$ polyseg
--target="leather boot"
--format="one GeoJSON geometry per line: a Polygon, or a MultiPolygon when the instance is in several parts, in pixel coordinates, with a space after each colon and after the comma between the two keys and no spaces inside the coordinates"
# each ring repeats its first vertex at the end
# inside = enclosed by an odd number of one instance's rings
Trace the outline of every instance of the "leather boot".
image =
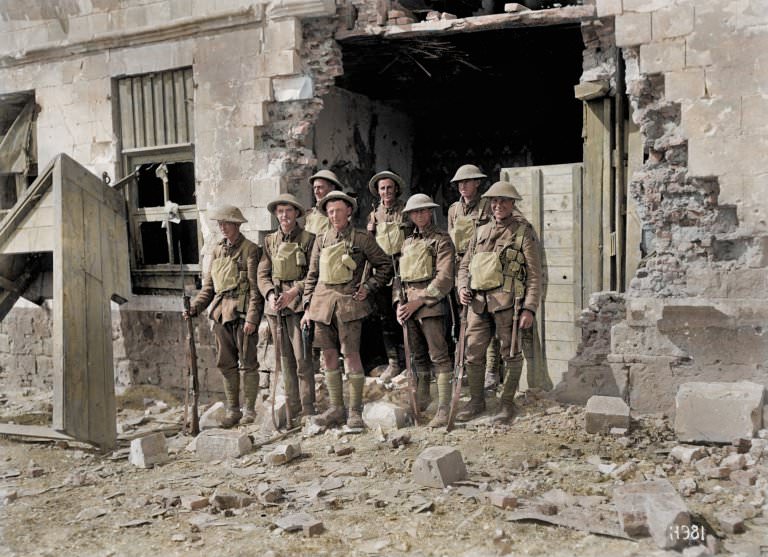
{"type": "Polygon", "coordinates": [[[433,419],[429,422],[428,427],[434,428],[447,426],[449,410],[451,399],[451,371],[449,370],[438,371],[436,377],[438,396],[438,407],[437,412],[433,419]]]}
{"type": "Polygon", "coordinates": [[[492,423],[508,423],[517,415],[517,408],[514,402],[514,398],[518,388],[522,371],[523,359],[522,353],[518,353],[512,358],[504,362],[504,372],[505,380],[503,386],[499,411],[495,414],[491,420],[492,423]]]}
{"type": "Polygon", "coordinates": [[[433,418],[428,424],[428,427],[433,428],[443,427],[447,426],[448,422],[449,406],[438,406],[437,412],[433,418]]]}
{"type": "Polygon", "coordinates": [[[483,388],[484,386],[484,367],[476,364],[466,364],[466,374],[468,379],[470,394],[470,399],[456,416],[456,421],[467,421],[481,414],[485,411],[485,400],[483,388]]]}
{"type": "Polygon", "coordinates": [[[245,370],[243,376],[243,385],[245,405],[243,416],[239,423],[244,424],[250,424],[254,422],[256,417],[255,408],[255,404],[258,396],[259,388],[259,375],[257,370],[245,370]]]}
{"type": "Polygon", "coordinates": [[[362,398],[365,379],[362,371],[353,373],[351,371],[348,377],[349,401],[349,410],[346,425],[351,428],[363,428],[364,424],[362,417],[362,398]]]}
{"type": "Polygon", "coordinates": [[[283,359],[283,365],[282,370],[284,390],[286,400],[292,419],[298,418],[301,411],[301,403],[299,393],[299,387],[297,373],[295,367],[288,365],[287,359],[283,359]]]}
{"type": "Polygon", "coordinates": [[[344,424],[346,416],[343,399],[341,370],[336,369],[334,370],[326,370],[325,374],[326,378],[326,384],[329,395],[329,408],[321,414],[315,417],[314,422],[318,425],[327,427],[344,424]]]}
{"type": "Polygon", "coordinates": [[[389,382],[395,377],[402,373],[404,368],[401,364],[397,343],[393,334],[386,332],[383,335],[383,341],[388,361],[388,365],[384,372],[380,375],[380,379],[385,382],[389,382]]]}
{"type": "Polygon", "coordinates": [[[233,369],[221,370],[223,381],[227,408],[225,416],[221,424],[223,428],[230,428],[239,423],[242,416],[239,402],[240,376],[238,368],[231,368],[233,369]]]}

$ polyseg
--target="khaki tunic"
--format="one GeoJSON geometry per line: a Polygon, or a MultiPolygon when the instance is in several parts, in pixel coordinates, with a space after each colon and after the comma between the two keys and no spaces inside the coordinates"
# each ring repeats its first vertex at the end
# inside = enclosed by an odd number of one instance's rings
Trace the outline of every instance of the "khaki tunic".
{"type": "MultiPolygon", "coordinates": [[[[406,299],[411,300],[421,297],[426,303],[413,316],[414,320],[426,317],[437,317],[447,314],[445,304],[441,303],[454,287],[455,263],[455,255],[453,243],[447,233],[438,229],[433,223],[420,232],[416,230],[404,240],[404,247],[420,240],[425,240],[434,255],[433,263],[435,270],[434,277],[430,280],[417,282],[403,283],[406,299]]],[[[399,292],[393,291],[393,304],[399,302],[399,292]]]]}
{"type": "MultiPolygon", "coordinates": [[[[264,242],[263,254],[258,266],[258,288],[266,301],[270,293],[278,289],[283,292],[295,287],[299,289],[299,294],[286,309],[291,312],[299,313],[304,311],[304,306],[302,298],[304,290],[304,279],[306,275],[315,239],[315,235],[310,235],[311,239],[300,247],[304,253],[307,264],[303,269],[302,277],[295,281],[283,281],[279,280],[273,281],[272,274],[272,247],[284,242],[300,243],[302,228],[297,224],[289,234],[284,234],[280,228],[267,236],[264,242]]],[[[266,315],[273,315],[277,314],[267,302],[265,309],[266,315]]]]}
{"type": "Polygon", "coordinates": [[[341,321],[351,321],[364,318],[371,313],[370,296],[361,302],[352,298],[360,285],[366,261],[370,264],[371,270],[368,274],[365,284],[370,293],[374,293],[391,280],[393,271],[391,260],[383,251],[367,231],[355,229],[350,225],[340,232],[332,229],[316,238],[311,255],[309,269],[304,282],[304,306],[311,320],[329,325],[335,315],[341,321]],[[349,255],[357,265],[351,280],[345,284],[328,285],[319,280],[320,253],[323,248],[340,242],[350,242],[349,255]]]}
{"type": "MultiPolygon", "coordinates": [[[[458,216],[473,216],[476,228],[493,220],[491,208],[490,199],[485,199],[482,204],[479,193],[476,198],[469,203],[465,203],[462,198],[450,206],[448,212],[448,233],[452,234],[458,216]]],[[[456,252],[457,258],[460,259],[464,252],[456,252]]]]}
{"type": "Polygon", "coordinates": [[[230,244],[226,239],[222,239],[213,249],[213,260],[223,256],[228,256],[237,259],[238,272],[245,270],[249,285],[249,291],[247,297],[247,309],[244,316],[237,311],[238,297],[238,289],[221,292],[215,292],[212,278],[209,272],[204,274],[202,288],[191,303],[192,314],[198,314],[210,305],[209,317],[218,323],[225,323],[245,317],[245,321],[258,326],[262,316],[264,307],[264,300],[258,288],[257,268],[261,254],[261,248],[240,234],[234,243],[230,244]]]}
{"type": "Polygon", "coordinates": [[[305,229],[312,234],[319,235],[325,232],[331,228],[330,222],[327,216],[322,213],[317,207],[312,207],[305,213],[304,217],[305,229]]]}
{"type": "MultiPolygon", "coordinates": [[[[433,279],[416,282],[404,282],[402,286],[408,301],[421,297],[425,303],[406,323],[416,371],[420,374],[427,374],[431,365],[436,374],[451,372],[451,359],[445,336],[444,316],[448,313],[444,299],[453,290],[455,271],[455,255],[453,243],[447,233],[438,229],[433,223],[420,232],[416,230],[405,239],[403,248],[419,240],[425,240],[434,255],[433,264],[435,271],[433,279]]],[[[393,291],[393,304],[399,302],[399,291],[393,291]]]]}

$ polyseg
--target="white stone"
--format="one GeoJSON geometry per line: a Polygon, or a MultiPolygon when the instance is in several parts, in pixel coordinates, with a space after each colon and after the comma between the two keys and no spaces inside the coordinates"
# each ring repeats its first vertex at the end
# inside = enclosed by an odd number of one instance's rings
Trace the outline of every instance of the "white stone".
{"type": "Polygon", "coordinates": [[[273,94],[274,100],[280,102],[302,100],[311,99],[313,96],[313,83],[311,77],[307,75],[299,75],[301,76],[277,77],[272,80],[273,94]]]}
{"type": "Polygon", "coordinates": [[[671,41],[657,42],[647,44],[640,45],[640,69],[642,74],[650,74],[668,71],[678,71],[683,69],[685,65],[685,42],[682,40],[675,40],[671,41]]]}
{"type": "Polygon", "coordinates": [[[220,401],[215,403],[200,416],[199,423],[201,431],[209,429],[221,428],[226,414],[226,409],[223,402],[220,401]]]}
{"type": "Polygon", "coordinates": [[[683,464],[688,465],[693,461],[698,460],[707,456],[706,450],[702,447],[682,445],[678,445],[670,451],[670,456],[683,464]]]}
{"type": "Polygon", "coordinates": [[[616,17],[615,28],[616,45],[620,47],[634,46],[650,42],[651,40],[651,13],[629,13],[616,17]]]}
{"type": "Polygon", "coordinates": [[[285,444],[277,445],[272,452],[265,456],[265,462],[271,465],[280,465],[285,464],[298,457],[302,454],[302,451],[300,443],[293,443],[289,444],[285,444]]]}
{"type": "Polygon", "coordinates": [[[228,458],[237,458],[251,451],[252,449],[252,442],[249,436],[245,433],[235,430],[212,429],[201,432],[198,436],[196,443],[196,452],[199,459],[206,460],[218,460],[228,458]]]}
{"type": "Polygon", "coordinates": [[[417,458],[412,467],[413,480],[417,483],[429,487],[442,488],[467,478],[467,470],[460,453],[456,448],[445,446],[428,447],[417,458]]]}
{"type": "Polygon", "coordinates": [[[687,35],[693,32],[694,28],[694,7],[691,3],[690,5],[680,5],[655,11],[652,15],[653,40],[658,40],[687,35]]]}
{"type": "Polygon", "coordinates": [[[0,507],[7,505],[13,502],[18,498],[18,494],[16,490],[8,488],[0,488],[0,507]]]}
{"type": "Polygon", "coordinates": [[[624,400],[618,397],[613,397],[594,395],[587,401],[585,418],[586,422],[586,431],[589,433],[609,433],[612,428],[629,428],[630,414],[630,410],[624,400]]]}
{"type": "Polygon", "coordinates": [[[655,480],[646,482],[628,484],[615,488],[613,495],[613,501],[619,513],[619,517],[622,528],[627,534],[634,537],[651,536],[656,544],[663,549],[678,548],[688,542],[668,536],[671,529],[677,526],[690,525],[691,519],[686,505],[680,496],[668,480],[655,480]]]}
{"type": "Polygon", "coordinates": [[[676,397],[675,431],[679,439],[684,442],[716,442],[729,443],[740,438],[752,438],[762,425],[764,385],[744,381],[731,383],[715,383],[693,382],[680,385],[676,397]]]}
{"type": "Polygon", "coordinates": [[[365,405],[363,409],[362,417],[365,424],[369,429],[373,429],[377,426],[381,426],[382,430],[386,431],[394,429],[399,429],[406,426],[408,414],[407,410],[393,403],[385,401],[374,401],[365,405]]]}
{"type": "Polygon", "coordinates": [[[129,461],[132,465],[143,468],[148,468],[168,461],[168,455],[166,441],[165,437],[163,433],[154,433],[131,441],[129,461]]]}

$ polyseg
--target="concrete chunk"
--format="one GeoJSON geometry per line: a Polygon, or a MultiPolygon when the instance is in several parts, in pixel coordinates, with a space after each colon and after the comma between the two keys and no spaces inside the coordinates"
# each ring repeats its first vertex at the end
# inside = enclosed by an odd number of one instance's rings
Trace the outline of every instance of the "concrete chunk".
{"type": "Polygon", "coordinates": [[[377,426],[381,426],[384,431],[406,427],[408,414],[407,410],[393,403],[385,401],[377,401],[368,403],[364,407],[362,417],[365,424],[369,429],[373,429],[377,426]]]}
{"type": "Polygon", "coordinates": [[[680,384],[676,397],[675,432],[680,440],[686,442],[707,442],[730,443],[739,438],[753,438],[762,425],[764,385],[744,381],[731,383],[715,383],[695,382],[680,384]]]}
{"type": "Polygon", "coordinates": [[[277,445],[272,452],[266,455],[265,460],[266,463],[272,465],[280,465],[285,464],[296,458],[302,454],[302,451],[300,443],[294,443],[290,444],[285,444],[277,445]]]}
{"type": "Polygon", "coordinates": [[[301,512],[279,517],[273,523],[287,532],[299,531],[300,530],[304,532],[305,536],[310,537],[318,535],[324,531],[323,523],[308,513],[301,512]]]}
{"type": "Polygon", "coordinates": [[[702,447],[683,445],[678,445],[671,450],[670,455],[671,457],[685,465],[689,465],[694,462],[707,456],[707,451],[702,447]]]}
{"type": "Polygon", "coordinates": [[[467,470],[460,452],[455,448],[444,446],[428,447],[417,458],[412,467],[413,478],[416,483],[429,487],[443,488],[457,481],[467,478],[467,470]]]}
{"type": "Polygon", "coordinates": [[[129,461],[132,465],[143,468],[148,468],[168,461],[168,455],[165,437],[163,433],[154,433],[143,437],[135,439],[131,441],[129,461]]]}
{"type": "Polygon", "coordinates": [[[609,433],[612,428],[619,428],[628,429],[630,421],[630,410],[624,400],[618,397],[613,397],[594,395],[588,401],[586,407],[586,431],[589,433],[609,433]]]}
{"type": "Polygon", "coordinates": [[[196,450],[198,458],[205,460],[218,460],[226,458],[237,458],[251,451],[252,449],[252,443],[250,437],[245,433],[235,430],[212,429],[201,432],[196,439],[196,450]]]}
{"type": "Polygon", "coordinates": [[[634,537],[651,536],[658,547],[663,549],[678,548],[685,544],[686,540],[677,540],[669,536],[670,530],[676,526],[690,525],[691,519],[686,505],[671,483],[666,480],[655,480],[621,486],[615,488],[613,500],[619,513],[620,522],[623,530],[629,535],[634,537]]]}

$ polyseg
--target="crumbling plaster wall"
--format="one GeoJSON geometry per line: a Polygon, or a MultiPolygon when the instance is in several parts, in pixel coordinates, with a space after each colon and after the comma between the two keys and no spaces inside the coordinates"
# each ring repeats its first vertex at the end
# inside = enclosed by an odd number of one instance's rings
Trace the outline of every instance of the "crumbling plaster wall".
{"type": "Polygon", "coordinates": [[[641,170],[631,177],[630,190],[644,223],[650,224],[654,236],[652,251],[632,280],[626,296],[626,319],[611,328],[611,352],[606,356],[614,376],[611,384],[627,386],[622,392],[635,410],[673,412],[676,388],[685,381],[733,381],[745,379],[768,385],[768,269],[768,226],[765,197],[768,186],[768,35],[768,4],[762,1],[596,0],[598,17],[615,17],[615,41],[626,61],[626,86],[635,122],[641,127],[647,158],[641,170]]]}
{"type": "MultiPolygon", "coordinates": [[[[64,151],[98,175],[106,171],[113,177],[120,176],[113,82],[116,77],[191,66],[194,74],[195,164],[197,200],[205,243],[202,254],[208,254],[219,236],[205,217],[205,209],[216,203],[228,202],[240,206],[249,221],[242,227],[245,234],[256,241],[273,226],[265,205],[280,192],[291,191],[309,202],[307,179],[317,162],[310,145],[312,128],[323,105],[322,99],[341,70],[341,54],[332,36],[336,25],[336,6],[332,0],[283,0],[273,3],[238,0],[199,2],[188,0],[106,0],[83,3],[51,3],[43,1],[9,0],[0,5],[0,94],[34,89],[40,110],[37,122],[38,156],[41,165],[64,151]]],[[[179,298],[136,296],[119,308],[113,305],[113,331],[117,386],[148,383],[178,391],[183,384],[185,348],[179,298]]],[[[51,350],[41,339],[50,335],[50,312],[22,303],[8,314],[0,326],[0,375],[6,388],[27,387],[50,388],[52,375],[51,350]]],[[[220,381],[214,365],[214,343],[205,319],[199,319],[197,330],[198,353],[203,391],[218,391],[220,381]]]]}

